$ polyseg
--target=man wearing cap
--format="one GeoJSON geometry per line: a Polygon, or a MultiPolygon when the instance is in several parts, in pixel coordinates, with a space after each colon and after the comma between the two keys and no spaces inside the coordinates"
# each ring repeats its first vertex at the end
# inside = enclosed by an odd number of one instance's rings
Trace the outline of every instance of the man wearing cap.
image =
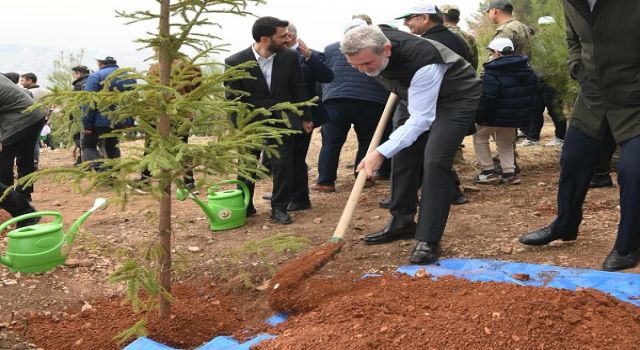
{"type": "Polygon", "coordinates": [[[421,136],[426,135],[426,144],[423,155],[422,196],[417,226],[407,227],[400,231],[388,231],[369,238],[369,244],[375,240],[380,244],[414,236],[418,241],[411,254],[410,263],[429,264],[437,261],[440,253],[440,243],[448,217],[454,190],[455,180],[452,169],[454,154],[473,123],[481,91],[481,85],[472,66],[464,59],[440,43],[387,27],[364,26],[354,28],[347,32],[341,42],[341,50],[350,64],[360,71],[374,77],[390,91],[398,93],[401,99],[408,101],[408,110],[411,117],[391,134],[388,141],[366,156],[357,167],[371,177],[380,166],[384,158],[388,158],[409,147],[421,136]]]}
{"type": "MultiPolygon", "coordinates": [[[[84,130],[81,139],[81,156],[83,161],[93,161],[92,165],[93,169],[98,171],[103,170],[101,163],[96,161],[102,157],[98,149],[99,141],[104,141],[104,148],[108,159],[120,158],[119,140],[115,136],[103,138],[99,137],[113,130],[112,123],[110,119],[99,111],[90,107],[86,107],[82,122],[84,130]]],[[[103,88],[103,82],[108,76],[119,68],[114,55],[108,51],[102,51],[97,54],[96,59],[98,70],[87,77],[84,91],[101,91],[103,88]]],[[[111,91],[116,90],[121,92],[130,89],[130,86],[137,82],[133,79],[128,79],[123,77],[113,79],[108,89],[111,91]]],[[[118,106],[109,106],[108,109],[112,111],[118,106]]]]}
{"type": "Polygon", "coordinates": [[[470,34],[464,31],[457,25],[460,20],[460,9],[455,5],[447,5],[449,4],[439,7],[443,17],[444,25],[446,27],[452,32],[458,35],[466,42],[468,51],[468,60],[477,71],[478,63],[478,52],[477,43],[474,37],[470,34]]]}
{"type": "Polygon", "coordinates": [[[489,17],[494,23],[498,25],[493,38],[501,37],[510,39],[515,46],[515,55],[524,55],[531,58],[532,50],[530,35],[530,29],[524,24],[513,18],[513,6],[509,0],[492,0],[489,5],[486,11],[489,17]]]}
{"type": "MultiPolygon", "coordinates": [[[[557,201],[558,213],[556,219],[550,225],[522,236],[520,242],[527,245],[545,245],[556,240],[569,241],[576,240],[582,219],[582,208],[596,162],[605,150],[613,144],[620,144],[621,153],[617,168],[620,191],[620,220],[614,245],[603,263],[603,270],[619,270],[635,267],[640,257],[640,87],[637,80],[640,75],[640,8],[635,0],[604,1],[600,0],[564,0],[564,8],[569,58],[569,70],[572,77],[578,81],[580,90],[573,109],[563,148],[560,162],[561,166],[557,201]]],[[[610,233],[602,229],[593,233],[599,237],[610,233]]]]}
{"type": "MultiPolygon", "coordinates": [[[[416,195],[423,177],[423,160],[428,134],[423,132],[410,146],[400,150],[392,157],[391,195],[387,205],[392,218],[382,230],[366,235],[364,239],[364,244],[379,244],[388,242],[389,237],[415,232],[415,224],[414,220],[417,210],[418,199],[416,195]]],[[[467,48],[464,40],[446,28],[442,23],[442,17],[436,6],[431,4],[419,3],[412,7],[402,15],[395,19],[404,19],[404,25],[408,27],[412,33],[426,39],[435,41],[443,45],[467,61],[467,48]]],[[[406,99],[400,101],[393,117],[393,128],[397,129],[408,121],[410,115],[406,99]]],[[[450,200],[455,204],[465,204],[468,200],[460,189],[459,177],[453,168],[454,183],[453,185],[454,191],[450,200]]],[[[383,200],[379,204],[385,207],[387,201],[383,200]]]]}

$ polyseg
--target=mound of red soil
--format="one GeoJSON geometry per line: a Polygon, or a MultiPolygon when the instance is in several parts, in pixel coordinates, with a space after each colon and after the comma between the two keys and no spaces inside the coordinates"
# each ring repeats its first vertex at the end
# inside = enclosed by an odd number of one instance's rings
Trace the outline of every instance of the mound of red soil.
{"type": "Polygon", "coordinates": [[[305,297],[311,311],[295,316],[277,328],[278,336],[275,340],[264,342],[256,348],[261,350],[314,349],[499,349],[640,349],[640,308],[595,290],[579,290],[575,292],[553,288],[527,287],[503,283],[480,283],[454,278],[444,278],[434,281],[430,279],[404,276],[387,276],[354,280],[350,282],[322,279],[309,280],[294,297],[305,297]]]}
{"type": "MultiPolygon", "coordinates": [[[[247,307],[248,301],[234,295],[232,291],[226,291],[206,283],[197,285],[175,285],[172,293],[175,299],[170,320],[158,321],[157,312],[147,314],[149,337],[154,340],[167,345],[180,348],[189,348],[198,346],[209,341],[217,335],[231,335],[240,330],[245,330],[255,320],[245,318],[242,309],[247,307]]],[[[38,315],[30,318],[26,328],[27,338],[40,348],[49,350],[86,349],[122,349],[126,344],[118,345],[113,337],[127,329],[140,319],[141,315],[133,313],[130,305],[122,305],[121,297],[93,302],[90,309],[78,310],[73,314],[58,317],[38,315]]],[[[24,332],[20,328],[25,326],[18,323],[17,332],[24,332]]],[[[262,314],[257,316],[261,321],[266,317],[262,314]]]]}

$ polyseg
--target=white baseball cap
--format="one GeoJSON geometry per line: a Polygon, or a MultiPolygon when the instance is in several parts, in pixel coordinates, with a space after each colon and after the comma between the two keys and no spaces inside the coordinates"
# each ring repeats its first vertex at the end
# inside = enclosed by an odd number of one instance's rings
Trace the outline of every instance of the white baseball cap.
{"type": "Polygon", "coordinates": [[[114,61],[116,60],[112,52],[110,51],[105,50],[98,52],[98,53],[95,58],[96,60],[101,61],[114,61]]]}
{"type": "Polygon", "coordinates": [[[495,51],[502,52],[506,49],[508,48],[510,52],[514,52],[514,45],[512,41],[510,39],[506,38],[495,38],[489,43],[488,48],[495,51]]]}
{"type": "Polygon", "coordinates": [[[414,5],[402,15],[394,19],[403,19],[412,15],[429,14],[434,14],[438,13],[436,6],[432,4],[424,3],[419,3],[414,5]]]}

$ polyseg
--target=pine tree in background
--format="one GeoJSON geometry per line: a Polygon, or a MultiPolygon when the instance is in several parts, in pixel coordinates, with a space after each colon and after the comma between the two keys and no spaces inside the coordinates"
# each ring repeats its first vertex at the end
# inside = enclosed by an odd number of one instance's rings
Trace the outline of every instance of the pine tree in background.
{"type": "Polygon", "coordinates": [[[54,175],[57,180],[70,180],[76,190],[86,194],[97,187],[110,189],[125,205],[131,194],[130,185],[134,183],[153,194],[158,201],[158,237],[153,247],[145,252],[146,264],[127,261],[112,277],[112,281],[127,283],[127,297],[134,307],[145,310],[158,306],[161,319],[168,318],[171,310],[172,248],[171,206],[172,186],[184,189],[183,177],[188,170],[195,170],[200,183],[205,178],[227,174],[248,176],[258,169],[259,175],[265,175],[251,151],[263,149],[271,156],[277,156],[274,146],[265,146],[265,140],[269,138],[278,140],[294,131],[279,127],[286,122],[285,110],[301,114],[297,107],[311,105],[307,102],[298,104],[281,103],[268,110],[263,108],[253,110],[238,100],[226,100],[224,82],[251,77],[246,69],[256,64],[249,63],[224,70],[219,62],[204,62],[221,48],[212,43],[220,39],[211,34],[210,28],[218,25],[212,19],[222,13],[245,16],[250,14],[245,9],[249,3],[260,4],[263,0],[158,0],[159,9],[116,13],[130,22],[157,21],[159,31],[137,41],[158,53],[153,59],[157,73],[140,72],[127,68],[117,69],[104,82],[105,88],[98,92],[73,92],[57,89],[42,102],[61,107],[57,118],[67,119],[72,115],[81,115],[81,106],[90,106],[111,119],[113,125],[135,115],[137,123],[132,129],[114,130],[111,135],[124,139],[131,132],[144,134],[149,141],[146,149],[131,147],[118,159],[104,159],[104,172],[92,171],[89,163],[83,163],[80,168],[53,168],[43,170],[20,180],[21,183],[30,183],[44,176],[54,175]],[[124,75],[139,82],[129,90],[121,92],[108,90],[111,80],[124,75]],[[181,136],[190,134],[194,130],[207,130],[210,136],[205,143],[183,143],[181,136]],[[146,168],[150,171],[152,180],[147,184],[135,181],[146,168]],[[139,291],[143,289],[157,301],[139,300],[139,291]],[[232,125],[229,116],[232,112],[237,115],[237,127],[232,125]],[[257,116],[272,116],[268,119],[256,121],[257,116]],[[207,74],[193,74],[197,70],[207,74]]]}

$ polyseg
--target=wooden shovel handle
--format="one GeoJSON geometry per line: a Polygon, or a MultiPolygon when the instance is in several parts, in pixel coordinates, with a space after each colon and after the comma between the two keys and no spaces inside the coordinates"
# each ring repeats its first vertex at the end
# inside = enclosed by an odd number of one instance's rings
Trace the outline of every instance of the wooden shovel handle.
{"type": "MultiPolygon", "coordinates": [[[[342,240],[350,224],[360,196],[363,190],[366,180],[366,172],[361,170],[358,174],[355,182],[349,197],[333,235],[331,241],[342,240]]],[[[395,108],[397,99],[397,95],[393,93],[390,93],[382,115],[374,133],[367,151],[368,154],[375,150],[379,146],[382,136],[395,108]]]]}

